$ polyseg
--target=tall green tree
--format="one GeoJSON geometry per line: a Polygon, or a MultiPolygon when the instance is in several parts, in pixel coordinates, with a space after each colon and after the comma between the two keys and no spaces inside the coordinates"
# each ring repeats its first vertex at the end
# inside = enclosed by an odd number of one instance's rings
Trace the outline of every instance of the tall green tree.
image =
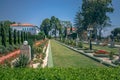
{"type": "Polygon", "coordinates": [[[22,44],[24,40],[23,31],[21,31],[21,42],[22,44]]]}
{"type": "Polygon", "coordinates": [[[114,10],[112,4],[112,0],[81,0],[83,1],[81,10],[79,10],[79,12],[77,14],[77,20],[76,24],[78,24],[82,25],[83,28],[87,30],[87,26],[88,27],[92,26],[94,29],[98,29],[99,33],[100,38],[101,37],[101,33],[102,29],[108,25],[109,25],[110,21],[110,19],[108,15],[106,14],[108,13],[112,13],[114,10]],[[79,18],[80,20],[78,20],[79,18]],[[80,21],[80,23],[78,22],[80,21]]]}
{"type": "Polygon", "coordinates": [[[52,16],[50,21],[51,27],[51,28],[55,29],[55,38],[57,34],[57,32],[58,30],[60,35],[62,31],[62,26],[59,19],[54,16],[52,16]]]}
{"type": "Polygon", "coordinates": [[[14,43],[16,46],[17,42],[17,37],[16,30],[14,28],[14,33],[13,38],[14,36],[14,43]]]}
{"type": "Polygon", "coordinates": [[[26,39],[26,33],[25,31],[23,37],[24,35],[24,42],[26,39]]]}
{"type": "Polygon", "coordinates": [[[64,33],[64,37],[67,38],[67,27],[65,27],[64,33]]]}
{"type": "Polygon", "coordinates": [[[96,27],[97,27],[97,28],[99,31],[99,35],[101,38],[101,30],[108,24],[110,20],[109,16],[107,16],[107,13],[112,13],[114,9],[113,10],[112,4],[112,0],[83,0],[82,9],[82,14],[84,18],[83,17],[83,22],[84,24],[82,25],[90,27],[89,26],[90,24],[93,28],[96,27]]]}
{"type": "Polygon", "coordinates": [[[18,43],[19,45],[20,43],[20,31],[17,31],[18,43]]]}
{"type": "Polygon", "coordinates": [[[6,47],[6,32],[3,24],[1,24],[1,37],[2,37],[1,41],[2,45],[6,47]]]}
{"type": "Polygon", "coordinates": [[[12,45],[12,30],[13,29],[9,28],[9,44],[12,45]]]}
{"type": "Polygon", "coordinates": [[[46,18],[47,19],[44,19],[40,27],[41,31],[43,31],[47,37],[48,35],[48,34],[51,28],[50,27],[50,19],[46,18]]]}

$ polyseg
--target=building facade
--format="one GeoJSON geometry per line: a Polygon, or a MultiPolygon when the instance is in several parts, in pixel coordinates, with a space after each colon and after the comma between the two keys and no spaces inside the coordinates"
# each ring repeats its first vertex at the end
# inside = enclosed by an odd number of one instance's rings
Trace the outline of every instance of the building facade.
{"type": "Polygon", "coordinates": [[[20,24],[11,24],[10,27],[12,30],[16,30],[20,31],[29,32],[33,35],[37,35],[40,31],[40,30],[37,26],[30,24],[22,24],[18,23],[20,24]]]}

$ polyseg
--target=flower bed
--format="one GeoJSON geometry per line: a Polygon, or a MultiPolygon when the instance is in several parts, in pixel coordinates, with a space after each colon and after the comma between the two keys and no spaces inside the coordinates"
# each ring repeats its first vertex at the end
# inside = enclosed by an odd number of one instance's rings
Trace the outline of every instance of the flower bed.
{"type": "Polygon", "coordinates": [[[99,51],[95,51],[95,53],[93,55],[97,57],[109,57],[109,52],[108,52],[104,50],[97,50],[99,51]]]}
{"type": "Polygon", "coordinates": [[[7,61],[11,59],[12,58],[16,58],[16,56],[20,54],[20,50],[16,50],[12,52],[11,52],[5,56],[2,56],[0,59],[0,64],[4,64],[5,61],[7,60],[7,61]]]}
{"type": "Polygon", "coordinates": [[[34,46],[34,57],[32,61],[31,62],[30,66],[34,67],[32,68],[37,68],[37,67],[42,65],[43,63],[43,59],[45,58],[46,54],[45,54],[47,46],[48,46],[48,40],[41,40],[43,41],[36,42],[34,46]],[[35,67],[33,66],[36,65],[35,67]],[[39,64],[38,65],[38,63],[39,63],[39,64]]]}
{"type": "Polygon", "coordinates": [[[104,50],[99,50],[94,52],[96,53],[94,54],[108,54],[110,53],[104,50]]]}

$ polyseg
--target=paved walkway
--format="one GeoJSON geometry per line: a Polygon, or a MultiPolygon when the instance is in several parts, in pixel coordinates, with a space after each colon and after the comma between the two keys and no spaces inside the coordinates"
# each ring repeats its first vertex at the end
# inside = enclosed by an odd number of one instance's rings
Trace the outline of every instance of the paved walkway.
{"type": "MultiPolygon", "coordinates": [[[[116,47],[120,48],[120,45],[115,44],[115,48],[116,47]]],[[[92,44],[98,44],[96,42],[92,42],[92,44]]],[[[87,41],[83,41],[85,43],[89,43],[87,41]]],[[[100,45],[104,43],[99,43],[100,45]]],[[[107,45],[110,46],[110,44],[107,45]]]]}
{"type": "Polygon", "coordinates": [[[52,56],[51,47],[50,40],[49,43],[49,47],[48,60],[48,67],[53,67],[53,61],[52,56]]]}

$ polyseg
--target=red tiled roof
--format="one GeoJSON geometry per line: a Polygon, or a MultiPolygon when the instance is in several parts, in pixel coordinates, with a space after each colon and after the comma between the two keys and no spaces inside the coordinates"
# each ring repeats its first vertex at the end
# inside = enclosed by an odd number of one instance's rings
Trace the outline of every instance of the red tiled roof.
{"type": "Polygon", "coordinates": [[[13,27],[22,26],[24,27],[25,26],[29,27],[27,26],[31,27],[34,27],[36,25],[29,24],[27,23],[23,24],[19,24],[15,23],[17,24],[12,24],[9,26],[13,27]]]}

